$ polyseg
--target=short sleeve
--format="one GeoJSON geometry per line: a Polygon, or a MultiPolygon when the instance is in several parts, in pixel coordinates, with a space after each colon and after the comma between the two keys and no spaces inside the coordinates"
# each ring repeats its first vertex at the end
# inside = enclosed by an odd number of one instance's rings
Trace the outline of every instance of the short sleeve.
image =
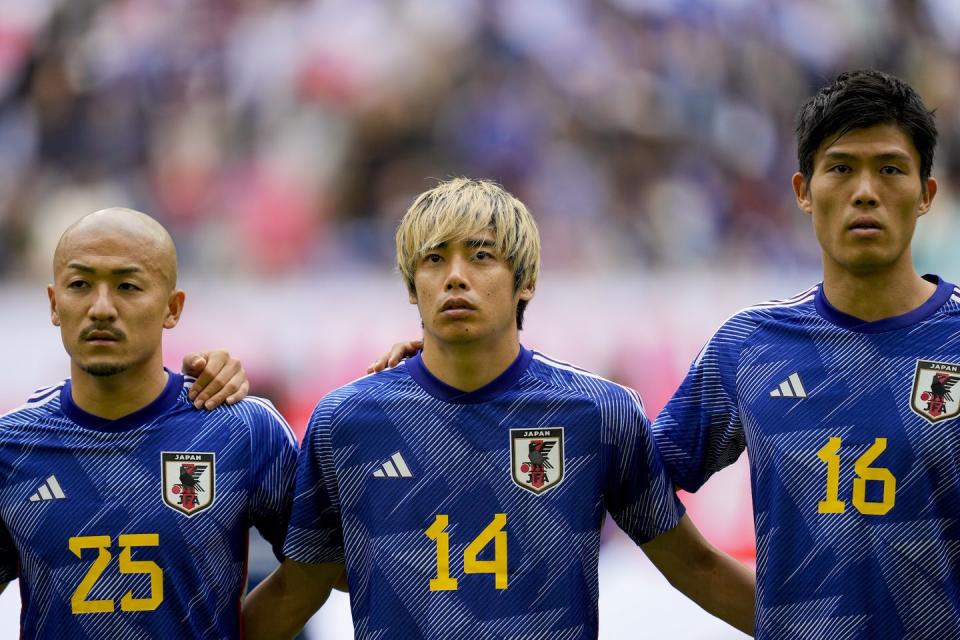
{"type": "Polygon", "coordinates": [[[645,414],[638,395],[633,390],[617,387],[601,404],[601,418],[603,422],[603,442],[605,465],[604,490],[604,504],[616,523],[639,545],[675,527],[685,512],[683,506],[676,496],[653,440],[650,423],[645,414]]]}
{"type": "Polygon", "coordinates": [[[332,454],[330,425],[333,404],[328,398],[321,401],[311,417],[298,460],[292,514],[284,551],[288,558],[305,563],[344,562],[343,536],[335,469],[332,454]]]}
{"type": "Polygon", "coordinates": [[[745,338],[742,329],[735,331],[728,322],[711,339],[692,364],[682,383],[655,421],[653,429],[655,441],[673,482],[685,490],[695,492],[713,473],[735,462],[746,446],[746,442],[737,402],[737,365],[741,346],[745,338]]]}
{"type": "Polygon", "coordinates": [[[248,510],[250,522],[271,545],[277,558],[282,560],[283,543],[291,508],[298,447],[294,434],[284,419],[269,401],[258,398],[249,398],[244,402],[249,402],[257,409],[251,412],[251,497],[248,510]]]}

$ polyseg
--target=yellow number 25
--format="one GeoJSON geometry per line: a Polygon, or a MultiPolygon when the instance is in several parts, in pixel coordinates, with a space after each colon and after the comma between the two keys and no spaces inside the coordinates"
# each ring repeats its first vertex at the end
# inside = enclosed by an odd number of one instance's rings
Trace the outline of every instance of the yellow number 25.
{"type": "MultiPolygon", "coordinates": [[[[155,533],[120,535],[118,541],[121,550],[119,558],[119,573],[124,574],[144,574],[150,576],[150,595],[145,598],[136,598],[130,590],[120,600],[120,610],[126,612],[155,610],[163,601],[163,570],[153,561],[133,560],[131,549],[137,547],[159,547],[159,535],[155,533]]],[[[74,614],[114,612],[114,601],[110,599],[87,600],[87,597],[107,567],[112,557],[110,550],[112,538],[106,534],[96,536],[77,536],[69,538],[69,550],[81,560],[85,549],[94,549],[98,552],[92,564],[75,590],[71,598],[71,607],[74,614]]]]}

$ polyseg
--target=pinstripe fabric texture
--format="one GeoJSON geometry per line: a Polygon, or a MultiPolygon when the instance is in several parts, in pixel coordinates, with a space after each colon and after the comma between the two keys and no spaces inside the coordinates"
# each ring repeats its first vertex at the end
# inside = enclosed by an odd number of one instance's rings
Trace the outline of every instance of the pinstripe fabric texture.
{"type": "Polygon", "coordinates": [[[638,544],[674,527],[683,513],[656,453],[639,397],[633,391],[531,351],[522,350],[515,363],[491,385],[470,393],[458,392],[429,375],[418,356],[391,370],[368,376],[335,391],[321,401],[312,416],[299,461],[296,495],[285,551],[289,557],[304,562],[342,561],[346,557],[356,638],[530,639],[577,639],[597,637],[598,559],[600,528],[607,511],[638,544]],[[554,488],[536,495],[512,479],[511,432],[563,428],[562,480],[556,463],[551,470],[554,488]],[[470,544],[482,544],[477,560],[495,561],[496,543],[477,538],[490,528],[497,513],[505,517],[505,588],[497,588],[495,574],[469,571],[470,544]],[[430,590],[431,580],[440,576],[439,560],[449,558],[449,577],[458,581],[454,590],[430,590]],[[378,473],[399,452],[410,475],[378,473]],[[449,552],[426,532],[433,526],[448,536],[449,552]],[[446,528],[435,525],[440,515],[447,517],[446,528]]]}
{"type": "Polygon", "coordinates": [[[20,577],[22,638],[123,639],[159,638],[239,638],[239,600],[245,586],[248,527],[256,525],[279,553],[290,506],[297,448],[293,433],[268,401],[253,398],[208,412],[194,410],[186,395],[192,380],[172,373],[164,391],[150,406],[113,423],[82,412],[72,401],[69,381],[36,392],[25,405],[0,418],[0,581],[20,577]],[[162,496],[161,452],[212,453],[215,461],[199,490],[214,493],[211,506],[188,516],[166,505],[162,496]],[[53,474],[65,498],[37,501],[28,499],[53,474]],[[151,580],[149,562],[163,572],[160,586],[151,580]],[[77,609],[109,609],[78,614],[77,609]],[[153,533],[157,544],[148,543],[153,533]]]}
{"type": "MultiPolygon", "coordinates": [[[[960,290],[936,277],[926,276],[938,289],[924,305],[908,314],[875,322],[862,322],[833,308],[817,286],[789,300],[759,305],[737,313],[718,330],[694,363],[680,388],[654,423],[654,436],[669,472],[677,484],[694,492],[711,474],[734,461],[746,446],[749,451],[757,544],[758,602],[757,639],[893,640],[960,639],[960,418],[926,419],[922,394],[928,391],[933,374],[919,377],[925,361],[960,365],[960,290]]],[[[947,395],[947,411],[958,411],[960,386],[947,395]]]]}

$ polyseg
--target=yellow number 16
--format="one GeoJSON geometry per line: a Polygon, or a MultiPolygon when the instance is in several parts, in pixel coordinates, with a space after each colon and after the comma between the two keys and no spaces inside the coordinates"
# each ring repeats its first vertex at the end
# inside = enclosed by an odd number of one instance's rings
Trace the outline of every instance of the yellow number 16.
{"type": "MultiPolygon", "coordinates": [[[[853,482],[852,503],[860,513],[867,515],[884,515],[893,508],[895,501],[896,479],[890,470],[886,468],[869,466],[887,449],[887,438],[876,438],[874,442],[854,463],[856,477],[853,482]],[[866,496],[866,481],[877,481],[882,483],[883,492],[882,501],[867,501],[866,496]]],[[[847,503],[839,499],[839,486],[841,437],[831,437],[826,445],[818,451],[817,456],[827,464],[826,499],[818,502],[818,513],[843,513],[847,503]]]]}

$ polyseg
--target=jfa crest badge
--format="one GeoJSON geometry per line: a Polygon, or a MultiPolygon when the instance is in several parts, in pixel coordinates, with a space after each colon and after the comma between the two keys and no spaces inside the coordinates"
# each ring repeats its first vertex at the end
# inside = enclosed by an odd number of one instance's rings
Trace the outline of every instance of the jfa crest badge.
{"type": "Polygon", "coordinates": [[[169,507],[189,517],[194,515],[213,505],[215,494],[215,453],[177,452],[161,452],[163,502],[169,507]]]}
{"type": "Polygon", "coordinates": [[[510,436],[512,480],[520,487],[538,495],[558,486],[564,478],[564,455],[563,428],[550,428],[548,429],[510,429],[510,436]]]}
{"type": "Polygon", "coordinates": [[[932,423],[952,418],[960,414],[960,388],[953,390],[960,380],[960,364],[918,360],[913,383],[913,389],[911,399],[911,410],[932,423]]]}

